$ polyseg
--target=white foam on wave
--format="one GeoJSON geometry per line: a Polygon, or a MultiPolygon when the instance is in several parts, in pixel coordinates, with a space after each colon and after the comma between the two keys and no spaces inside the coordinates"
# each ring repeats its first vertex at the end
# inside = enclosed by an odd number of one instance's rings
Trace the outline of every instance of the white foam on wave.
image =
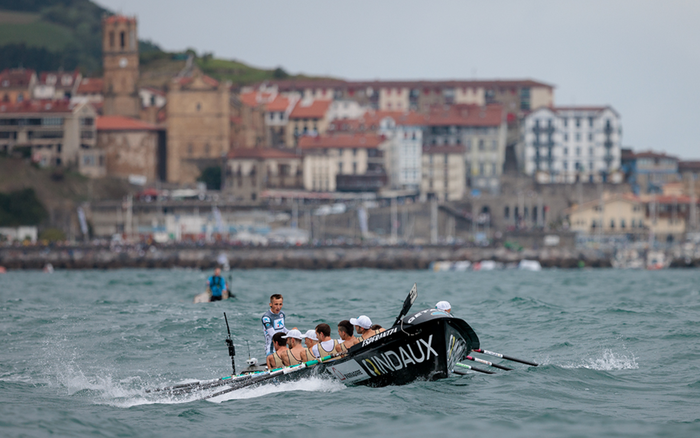
{"type": "Polygon", "coordinates": [[[616,352],[611,349],[603,349],[601,355],[599,356],[587,358],[579,363],[563,365],[562,367],[570,369],[577,368],[583,368],[601,371],[628,370],[639,368],[636,357],[632,354],[623,354],[616,352]]]}
{"type": "Polygon", "coordinates": [[[335,392],[344,389],[345,385],[334,379],[326,379],[318,377],[313,377],[296,381],[277,384],[268,384],[234,391],[208,400],[217,403],[229,400],[237,400],[255,398],[277,393],[293,391],[324,392],[335,392]]]}

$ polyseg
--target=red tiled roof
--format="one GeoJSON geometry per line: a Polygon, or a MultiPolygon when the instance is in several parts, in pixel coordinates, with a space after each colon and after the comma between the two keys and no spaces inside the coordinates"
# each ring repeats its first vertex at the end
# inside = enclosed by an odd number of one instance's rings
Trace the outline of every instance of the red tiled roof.
{"type": "Polygon", "coordinates": [[[465,148],[460,145],[449,146],[445,145],[446,146],[423,146],[423,154],[465,154],[465,148]]]}
{"type": "Polygon", "coordinates": [[[73,72],[45,72],[41,73],[39,79],[39,83],[43,85],[52,85],[58,88],[68,88],[72,87],[80,74],[77,70],[73,72]],[[50,76],[50,74],[53,78],[53,84],[48,84],[47,80],[50,76]],[[69,83],[64,83],[64,79],[69,83]]]}
{"type": "Polygon", "coordinates": [[[261,103],[257,92],[253,91],[254,92],[249,92],[240,94],[240,99],[243,104],[253,107],[258,107],[261,103]]]}
{"type": "Polygon", "coordinates": [[[136,17],[129,17],[121,15],[114,15],[103,18],[103,23],[131,23],[135,24],[137,22],[136,17]]]}
{"type": "Polygon", "coordinates": [[[333,134],[335,135],[317,136],[305,136],[299,138],[298,146],[302,149],[329,148],[376,148],[384,141],[384,137],[373,134],[333,134]]]}
{"type": "Polygon", "coordinates": [[[77,95],[84,94],[101,94],[103,91],[103,85],[104,83],[102,78],[83,78],[77,90],[77,95]]]}
{"type": "Polygon", "coordinates": [[[237,148],[228,153],[228,159],[278,159],[301,158],[293,152],[285,150],[270,148],[237,148]]]}
{"type": "Polygon", "coordinates": [[[4,69],[0,74],[0,89],[7,88],[26,88],[30,83],[33,75],[35,75],[35,71],[28,69],[4,69]]]}
{"type": "MultiPolygon", "coordinates": [[[[214,87],[218,87],[219,86],[219,82],[215,79],[211,77],[206,75],[202,75],[202,80],[207,84],[214,87]]],[[[194,77],[190,76],[188,77],[182,77],[177,79],[177,82],[181,85],[186,85],[190,83],[194,80],[194,77]]]]}
{"type": "Polygon", "coordinates": [[[667,155],[664,153],[659,153],[649,150],[650,151],[645,151],[637,153],[635,153],[635,158],[644,158],[665,159],[669,159],[673,160],[678,161],[678,158],[673,156],[667,155]]]}
{"type": "Polygon", "coordinates": [[[114,115],[112,116],[101,116],[96,119],[96,127],[98,131],[135,131],[156,130],[160,129],[157,126],[135,119],[127,117],[114,115]]]}
{"type": "Polygon", "coordinates": [[[49,113],[72,112],[73,104],[71,104],[69,100],[27,100],[14,104],[8,104],[0,103],[0,113],[49,113]]]}
{"type": "Polygon", "coordinates": [[[311,118],[321,119],[325,116],[332,102],[331,100],[315,100],[309,104],[303,101],[298,102],[290,114],[290,119],[311,118]]]}
{"type": "Polygon", "coordinates": [[[283,112],[287,110],[290,104],[290,100],[286,97],[281,96],[277,95],[274,100],[266,104],[266,111],[271,112],[283,112]]]}
{"type": "Polygon", "coordinates": [[[291,80],[268,81],[266,85],[276,85],[280,91],[286,91],[304,89],[318,89],[323,88],[346,89],[352,89],[373,88],[375,91],[381,88],[414,88],[418,89],[429,88],[433,89],[450,88],[477,88],[481,87],[495,89],[526,87],[544,87],[552,89],[555,86],[541,82],[528,79],[500,80],[474,80],[470,81],[460,80],[428,81],[423,81],[419,80],[413,81],[348,81],[332,79],[321,79],[317,80],[307,79],[293,79],[291,80]]]}
{"type": "Polygon", "coordinates": [[[679,172],[688,171],[700,171],[700,161],[680,161],[679,160],[678,165],[679,172]]]}

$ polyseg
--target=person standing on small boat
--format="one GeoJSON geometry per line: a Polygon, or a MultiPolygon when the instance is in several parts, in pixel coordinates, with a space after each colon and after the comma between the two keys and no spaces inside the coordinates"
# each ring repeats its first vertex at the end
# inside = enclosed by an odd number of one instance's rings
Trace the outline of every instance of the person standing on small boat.
{"type": "Polygon", "coordinates": [[[286,354],[288,350],[286,344],[287,342],[285,338],[283,333],[275,333],[272,339],[272,341],[274,348],[274,352],[267,356],[266,363],[269,370],[280,368],[284,366],[288,366],[289,364],[288,358],[286,354]]]}
{"type": "Polygon", "coordinates": [[[377,334],[377,332],[371,329],[372,325],[370,318],[362,314],[359,318],[351,318],[350,322],[355,328],[355,329],[360,336],[358,338],[359,341],[363,341],[377,334]]]}
{"type": "Polygon", "coordinates": [[[341,353],[347,352],[349,348],[359,343],[359,340],[353,336],[354,332],[353,326],[349,320],[342,320],[338,325],[338,333],[340,337],[343,342],[339,343],[336,347],[336,352],[341,353]]]}
{"type": "Polygon", "coordinates": [[[338,344],[338,341],[331,338],[331,330],[329,324],[322,323],[317,325],[315,331],[319,342],[312,347],[312,353],[317,358],[322,358],[334,353],[338,344]]]}
{"type": "Polygon", "coordinates": [[[221,301],[223,297],[224,290],[228,289],[227,288],[225,280],[221,275],[221,271],[220,268],[215,268],[214,275],[208,278],[207,284],[211,292],[210,301],[221,301]]]}
{"type": "Polygon", "coordinates": [[[287,348],[286,352],[288,365],[296,365],[313,359],[308,357],[302,343],[302,335],[300,331],[296,329],[291,329],[284,337],[287,342],[287,348]]]}
{"type": "Polygon", "coordinates": [[[283,306],[283,298],[281,294],[274,294],[271,295],[269,304],[270,308],[261,318],[265,338],[266,350],[266,355],[272,354],[274,352],[272,342],[273,336],[277,333],[287,334],[289,330],[285,326],[285,313],[281,310],[283,306]]]}

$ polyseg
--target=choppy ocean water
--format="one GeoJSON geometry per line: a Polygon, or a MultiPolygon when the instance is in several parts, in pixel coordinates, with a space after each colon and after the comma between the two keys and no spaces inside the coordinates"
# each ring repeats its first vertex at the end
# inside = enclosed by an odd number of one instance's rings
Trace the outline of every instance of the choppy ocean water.
{"type": "Polygon", "coordinates": [[[573,437],[604,436],[700,436],[700,272],[689,270],[654,271],[574,270],[475,272],[385,271],[361,269],[336,271],[232,270],[235,299],[211,304],[191,304],[192,297],[203,290],[207,273],[191,270],[143,270],[40,272],[10,272],[0,276],[0,435],[5,436],[366,436],[530,436],[573,437]],[[232,393],[220,403],[145,393],[146,389],[197,379],[212,379],[230,374],[223,311],[227,312],[237,351],[237,367],[243,368],[249,344],[252,355],[262,360],[263,340],[260,319],[271,293],[284,293],[287,325],[307,329],[366,313],[383,326],[391,325],[412,283],[417,281],[419,294],[413,310],[432,306],[441,299],[450,301],[456,314],[470,322],[485,348],[542,363],[536,368],[514,364],[515,370],[491,375],[474,375],[386,388],[346,387],[330,380],[318,379],[246,389],[232,393]]]}

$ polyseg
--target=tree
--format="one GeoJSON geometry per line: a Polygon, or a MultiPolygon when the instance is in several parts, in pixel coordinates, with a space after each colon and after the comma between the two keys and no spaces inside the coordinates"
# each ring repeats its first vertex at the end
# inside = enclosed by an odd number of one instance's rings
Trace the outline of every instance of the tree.
{"type": "Polygon", "coordinates": [[[285,79],[289,77],[289,74],[281,67],[277,67],[273,72],[273,77],[276,79],[285,79]]]}
{"type": "Polygon", "coordinates": [[[0,192],[0,226],[14,226],[37,225],[48,217],[48,213],[37,198],[33,189],[29,188],[22,190],[13,192],[6,194],[0,192]]]}
{"type": "Polygon", "coordinates": [[[208,167],[203,170],[198,180],[205,183],[208,190],[220,190],[222,181],[221,176],[221,168],[217,166],[218,167],[208,167]]]}

